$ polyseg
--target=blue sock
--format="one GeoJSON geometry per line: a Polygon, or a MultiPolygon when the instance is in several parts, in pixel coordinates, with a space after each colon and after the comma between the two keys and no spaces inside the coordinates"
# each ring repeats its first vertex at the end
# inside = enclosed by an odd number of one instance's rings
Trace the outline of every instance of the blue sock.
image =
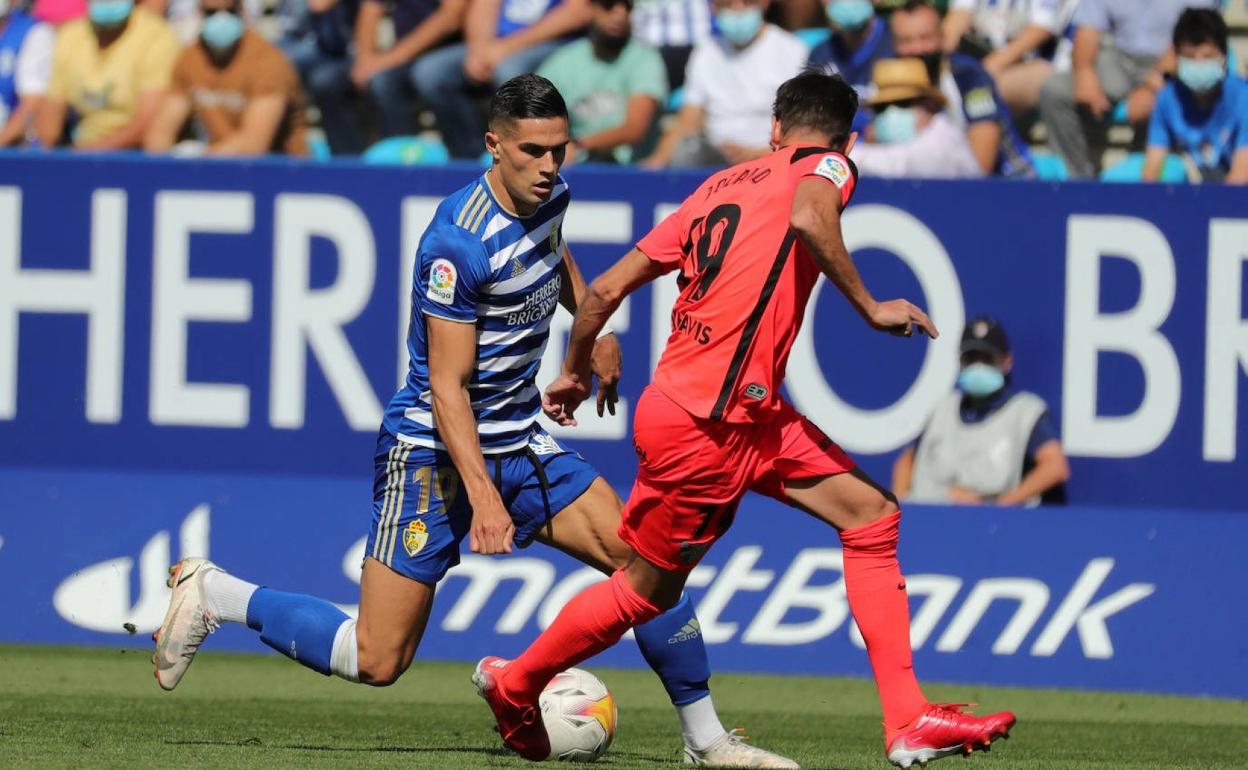
{"type": "Polygon", "coordinates": [[[261,587],[253,594],[247,607],[247,625],[260,633],[260,638],[270,647],[307,667],[326,675],[331,674],[331,656],[335,636],[339,628],[349,617],[331,603],[312,596],[282,592],[261,587]]]}
{"type": "Polygon", "coordinates": [[[680,706],[695,702],[709,695],[710,668],[705,646],[691,601],[685,593],[673,608],[649,622],[634,628],[636,640],[645,659],[661,679],[673,705],[680,706]]]}

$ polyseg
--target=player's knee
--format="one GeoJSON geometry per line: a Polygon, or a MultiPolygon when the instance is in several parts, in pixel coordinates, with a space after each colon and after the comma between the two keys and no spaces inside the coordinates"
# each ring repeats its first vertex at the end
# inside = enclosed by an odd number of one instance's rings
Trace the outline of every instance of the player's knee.
{"type": "Polygon", "coordinates": [[[886,490],[877,489],[875,494],[869,495],[855,505],[852,514],[852,527],[866,526],[893,514],[900,509],[896,497],[886,490]]]}

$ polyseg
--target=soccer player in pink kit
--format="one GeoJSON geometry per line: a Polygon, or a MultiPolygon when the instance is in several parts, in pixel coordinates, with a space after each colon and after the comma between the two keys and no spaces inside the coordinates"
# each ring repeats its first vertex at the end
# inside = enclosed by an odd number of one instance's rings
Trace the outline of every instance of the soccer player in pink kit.
{"type": "Polygon", "coordinates": [[[669,217],[591,286],[576,316],[562,374],[546,391],[544,410],[560,424],[574,424],[573,411],[589,394],[589,357],[596,334],[628,292],[677,268],[681,292],[673,311],[674,328],[653,380],[637,404],[634,435],[641,466],[618,532],[634,553],[626,567],[575,597],[541,636],[517,659],[485,658],[473,678],[493,711],[506,745],[528,758],[544,758],[550,751],[536,699],[553,675],[613,645],[628,628],[655,617],[678,600],[689,572],[730,525],[741,498],[751,488],[802,510],[838,529],[844,552],[844,577],[851,611],[864,637],[881,699],[887,758],[900,767],[988,747],[995,738],[1006,737],[1016,719],[1009,711],[978,718],[951,704],[928,703],[912,669],[907,593],[896,555],[900,517],[896,499],[871,481],[835,443],[779,396],[787,359],[818,275],[826,275],[872,328],[906,337],[916,329],[934,338],[938,331],[921,310],[905,300],[877,302],[863,284],[841,238],[840,216],[854,191],[858,173],[847,155],[856,138],[850,128],[858,100],[841,78],[808,71],[789,80],[778,91],[773,112],[772,154],[713,174],[669,217]]]}

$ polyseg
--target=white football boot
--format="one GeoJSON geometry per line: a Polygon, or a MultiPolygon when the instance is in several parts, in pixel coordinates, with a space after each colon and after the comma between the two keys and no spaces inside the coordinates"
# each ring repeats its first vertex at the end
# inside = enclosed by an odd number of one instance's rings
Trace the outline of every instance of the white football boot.
{"type": "Polygon", "coordinates": [[[691,765],[732,768],[773,768],[794,770],[801,767],[792,760],[780,755],[749,744],[736,728],[728,732],[710,747],[704,750],[698,750],[686,745],[684,751],[684,762],[691,765]]]}
{"type": "Polygon", "coordinates": [[[204,639],[219,628],[220,622],[207,608],[204,597],[203,580],[208,571],[223,571],[209,560],[201,558],[186,558],[171,567],[167,584],[172,590],[169,607],[161,627],[152,635],[156,644],[153,659],[156,680],[164,690],[173,690],[187,670],[204,639]]]}

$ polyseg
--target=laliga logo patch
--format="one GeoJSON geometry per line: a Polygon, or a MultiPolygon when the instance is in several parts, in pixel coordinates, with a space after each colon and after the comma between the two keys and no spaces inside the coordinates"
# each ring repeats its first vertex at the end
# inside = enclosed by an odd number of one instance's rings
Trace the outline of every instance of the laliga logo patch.
{"type": "Polygon", "coordinates": [[[846,162],[840,156],[828,155],[823,157],[813,172],[826,178],[838,187],[843,187],[850,177],[850,171],[846,162]]]}
{"type": "Polygon", "coordinates": [[[410,522],[404,533],[403,540],[404,547],[410,557],[413,557],[422,550],[428,540],[428,536],[427,527],[423,520],[416,519],[410,522]]]}
{"type": "Polygon", "coordinates": [[[457,276],[453,264],[445,259],[436,259],[431,267],[427,295],[430,300],[443,304],[452,304],[454,296],[454,288],[457,276]]]}

